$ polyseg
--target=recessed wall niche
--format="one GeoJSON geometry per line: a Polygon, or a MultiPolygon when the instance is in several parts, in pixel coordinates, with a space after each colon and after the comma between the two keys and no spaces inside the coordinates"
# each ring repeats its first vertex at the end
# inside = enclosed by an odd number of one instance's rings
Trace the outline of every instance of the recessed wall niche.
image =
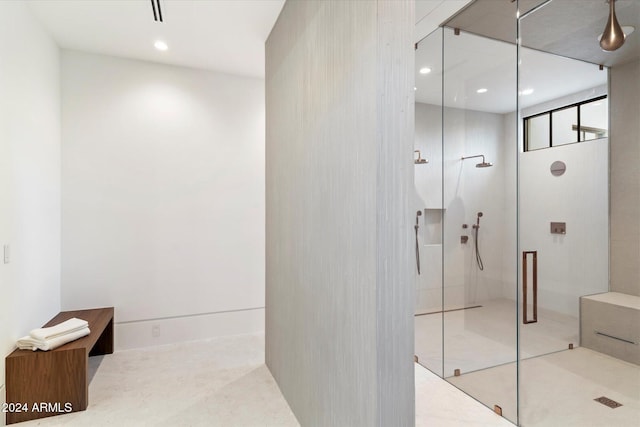
{"type": "Polygon", "coordinates": [[[424,239],[425,245],[442,245],[442,227],[443,209],[424,209],[424,231],[425,229],[424,239]]]}

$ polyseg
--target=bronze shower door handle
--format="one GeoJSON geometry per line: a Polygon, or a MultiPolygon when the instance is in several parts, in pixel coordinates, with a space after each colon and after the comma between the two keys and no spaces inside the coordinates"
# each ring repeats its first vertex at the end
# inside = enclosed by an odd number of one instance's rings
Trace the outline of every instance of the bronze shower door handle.
{"type": "Polygon", "coordinates": [[[523,251],[522,265],[523,283],[523,324],[537,323],[537,251],[523,251]],[[528,320],[527,307],[527,255],[531,254],[533,259],[533,267],[532,271],[533,277],[533,320],[528,320]]]}

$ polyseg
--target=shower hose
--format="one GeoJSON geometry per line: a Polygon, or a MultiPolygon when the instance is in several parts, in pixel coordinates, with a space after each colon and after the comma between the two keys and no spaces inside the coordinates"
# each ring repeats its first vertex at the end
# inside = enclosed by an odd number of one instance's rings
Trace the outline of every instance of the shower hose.
{"type": "Polygon", "coordinates": [[[419,276],[420,274],[420,257],[419,253],[418,232],[419,226],[417,223],[414,227],[415,231],[415,246],[416,260],[417,272],[419,276]]]}
{"type": "Polygon", "coordinates": [[[479,250],[479,244],[478,240],[479,226],[476,226],[474,232],[475,230],[475,250],[476,260],[479,270],[483,271],[484,267],[482,259],[479,250]]]}

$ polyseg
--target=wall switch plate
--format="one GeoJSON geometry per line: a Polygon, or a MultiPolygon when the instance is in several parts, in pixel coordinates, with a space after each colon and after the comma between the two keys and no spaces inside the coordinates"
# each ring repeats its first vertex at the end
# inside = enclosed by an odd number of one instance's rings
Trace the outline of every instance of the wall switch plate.
{"type": "Polygon", "coordinates": [[[152,337],[156,338],[160,336],[160,327],[157,325],[153,325],[152,328],[152,337]]]}
{"type": "Polygon", "coordinates": [[[4,245],[3,250],[4,248],[4,264],[6,264],[10,263],[10,245],[6,244],[8,245],[4,245]]]}

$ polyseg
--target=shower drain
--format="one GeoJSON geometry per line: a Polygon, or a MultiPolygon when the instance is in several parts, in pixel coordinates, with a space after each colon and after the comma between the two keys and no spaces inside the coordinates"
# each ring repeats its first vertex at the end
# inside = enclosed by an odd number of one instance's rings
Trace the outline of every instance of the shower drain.
{"type": "Polygon", "coordinates": [[[608,407],[613,408],[617,408],[623,405],[613,400],[603,396],[595,399],[594,400],[608,407]]]}

